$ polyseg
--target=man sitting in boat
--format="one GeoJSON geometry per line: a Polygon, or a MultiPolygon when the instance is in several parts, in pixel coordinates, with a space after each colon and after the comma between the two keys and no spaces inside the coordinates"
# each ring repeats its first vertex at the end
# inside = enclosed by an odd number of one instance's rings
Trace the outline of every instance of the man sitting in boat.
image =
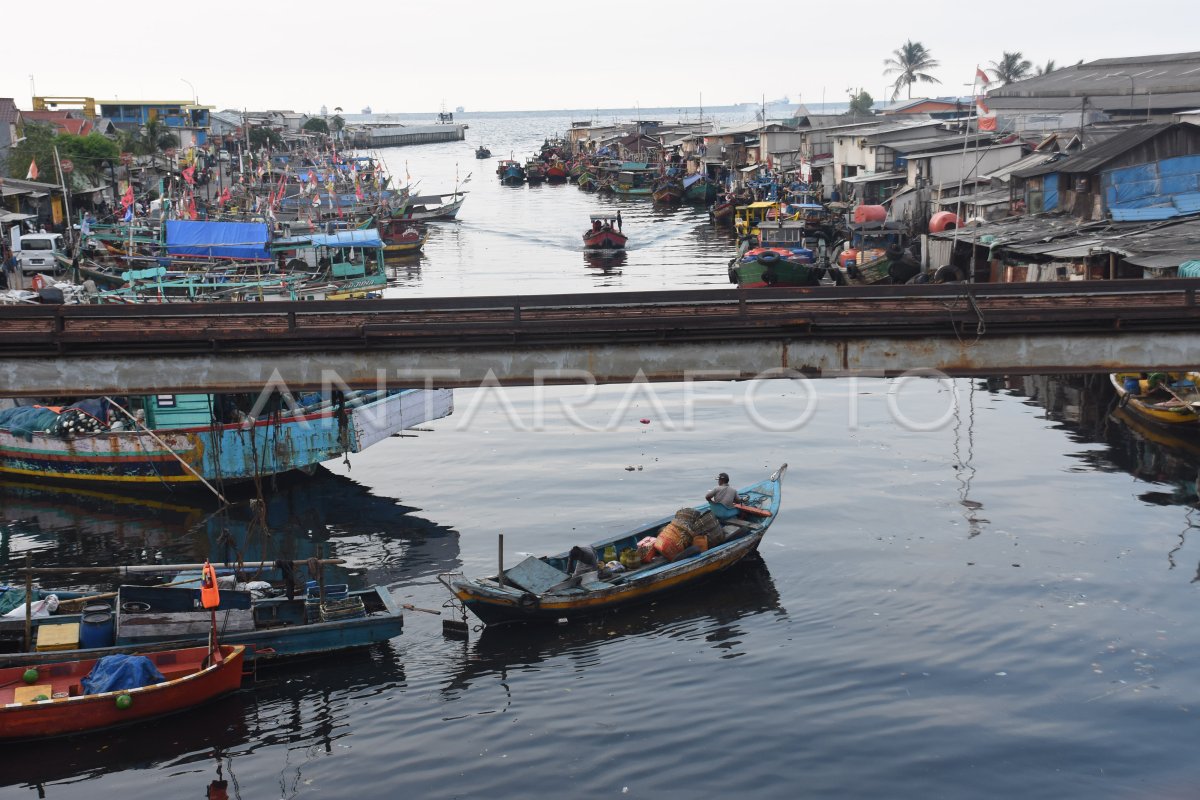
{"type": "Polygon", "coordinates": [[[729,476],[722,471],[717,477],[718,486],[706,493],[705,498],[710,503],[710,508],[715,517],[720,520],[728,519],[736,516],[739,512],[734,506],[738,500],[737,492],[729,484],[729,476]]]}

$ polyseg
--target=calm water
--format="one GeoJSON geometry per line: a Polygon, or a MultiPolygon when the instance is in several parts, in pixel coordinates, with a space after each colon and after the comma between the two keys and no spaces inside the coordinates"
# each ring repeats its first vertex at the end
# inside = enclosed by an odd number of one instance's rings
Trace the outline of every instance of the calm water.
{"type": "MultiPolygon", "coordinates": [[[[435,574],[492,570],[502,532],[508,560],[585,543],[699,500],[721,469],[742,486],[787,461],[783,511],[754,559],[726,578],[674,598],[589,622],[529,630],[473,630],[467,642],[443,638],[440,617],[409,611],[403,636],[354,656],[263,671],[251,690],[156,726],[8,749],[0,760],[0,797],[201,797],[215,780],[237,798],[710,797],[1180,798],[1196,796],[1193,754],[1200,681],[1195,615],[1200,541],[1193,532],[1200,447],[1115,419],[1102,379],[952,382],[860,380],[681,385],[456,392],[456,413],[413,437],[395,438],[270,494],[267,531],[252,525],[244,508],[216,516],[200,502],[168,497],[156,503],[27,487],[0,486],[0,578],[11,579],[26,551],[40,564],[191,560],[234,551],[308,557],[319,546],[350,563],[338,574],[355,583],[385,583],[400,601],[439,611],[446,596],[435,574]]],[[[722,285],[728,246],[694,212],[655,214],[648,205],[622,206],[627,229],[638,244],[621,268],[605,274],[587,266],[575,242],[597,200],[570,186],[504,189],[471,157],[485,121],[463,143],[386,152],[434,191],[475,168],[462,223],[439,227],[422,259],[400,267],[395,296],[722,285]]],[[[488,147],[523,154],[556,129],[539,120],[486,120],[488,147]]]]}

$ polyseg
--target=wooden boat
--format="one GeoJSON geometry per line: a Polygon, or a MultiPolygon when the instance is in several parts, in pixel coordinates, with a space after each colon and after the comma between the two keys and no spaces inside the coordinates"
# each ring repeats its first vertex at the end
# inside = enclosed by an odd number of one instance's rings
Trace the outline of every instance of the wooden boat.
{"type": "Polygon", "coordinates": [[[657,169],[640,163],[632,163],[624,165],[611,181],[611,190],[619,196],[638,197],[652,196],[654,189],[654,182],[659,173],[657,169]]]}
{"type": "Polygon", "coordinates": [[[711,181],[702,172],[687,176],[683,180],[683,201],[688,203],[703,204],[708,205],[716,199],[716,184],[711,181]]]}
{"type": "Polygon", "coordinates": [[[392,219],[380,224],[380,234],[385,243],[384,248],[384,256],[410,255],[421,251],[429,235],[428,230],[417,224],[401,219],[392,219]]]}
{"type": "Polygon", "coordinates": [[[422,195],[410,197],[403,210],[381,220],[400,220],[412,222],[447,221],[456,219],[459,212],[465,200],[466,191],[456,191],[451,193],[422,195]]]}
{"type": "MultiPolygon", "coordinates": [[[[295,657],[310,657],[367,646],[402,635],[404,622],[403,611],[385,587],[375,586],[360,590],[337,592],[338,603],[361,610],[356,616],[320,619],[319,598],[306,598],[303,593],[294,598],[276,597],[254,600],[247,591],[221,590],[217,617],[222,643],[245,646],[247,662],[295,657]]],[[[0,653],[0,666],[34,665],[59,660],[99,658],[104,655],[194,646],[204,643],[210,624],[209,612],[198,607],[199,590],[183,587],[123,586],[118,590],[109,645],[52,652],[0,653]]],[[[35,638],[51,626],[78,624],[81,618],[79,614],[56,614],[34,620],[35,638]]],[[[24,617],[0,623],[23,628],[24,617]]]]}
{"type": "Polygon", "coordinates": [[[683,199],[684,187],[682,182],[678,177],[668,176],[656,181],[653,188],[652,195],[655,202],[661,204],[678,204],[683,199]]]}
{"type": "Polygon", "coordinates": [[[584,249],[621,249],[625,247],[628,238],[620,231],[617,218],[609,215],[592,215],[590,228],[583,233],[584,249]]]}
{"type": "Polygon", "coordinates": [[[584,171],[578,175],[577,180],[578,188],[584,191],[597,191],[599,184],[595,177],[590,172],[584,171]]]}
{"type": "Polygon", "coordinates": [[[347,393],[345,406],[336,406],[326,394],[305,398],[293,407],[256,410],[254,396],[206,394],[167,394],[131,398],[129,411],[145,415],[136,428],[115,409],[102,406],[91,418],[103,417],[104,428],[94,432],[63,430],[66,414],[51,410],[34,416],[28,406],[0,411],[0,474],[80,485],[121,484],[131,489],[202,488],[202,480],[246,481],[292,470],[307,470],[347,452],[359,452],[403,429],[452,413],[452,393],[440,389],[347,393]],[[124,429],[114,424],[124,419],[124,429]]]}
{"type": "Polygon", "coordinates": [[[710,220],[715,224],[728,224],[733,221],[735,205],[734,201],[730,199],[726,199],[719,202],[715,202],[709,210],[710,220]]]}
{"type": "MultiPolygon", "coordinates": [[[[766,479],[739,491],[739,516],[725,522],[721,530],[724,541],[692,555],[686,550],[671,562],[662,557],[615,574],[595,571],[572,577],[568,572],[571,553],[529,558],[499,575],[476,579],[455,572],[438,576],[459,602],[487,624],[567,618],[610,610],[622,606],[654,599],[663,594],[714,575],[741,561],[755,550],[779,511],[784,464],[766,479]]],[[[590,546],[598,561],[606,551],[620,553],[636,548],[643,537],[654,536],[673,521],[670,516],[590,546]]],[[[708,505],[695,507],[697,511],[708,509],[708,505]]]]}
{"type": "Polygon", "coordinates": [[[527,182],[531,185],[542,183],[546,178],[545,168],[539,160],[531,158],[527,162],[525,166],[525,177],[527,182]]]}
{"type": "Polygon", "coordinates": [[[475,155],[476,159],[485,159],[490,158],[492,154],[490,150],[481,144],[480,146],[476,148],[475,155]]]}
{"type": "Polygon", "coordinates": [[[566,165],[560,160],[552,160],[545,166],[545,178],[548,183],[563,183],[567,181],[568,177],[568,170],[566,165]]]}
{"type": "Polygon", "coordinates": [[[1120,406],[1145,420],[1176,429],[1200,429],[1200,372],[1153,372],[1118,372],[1110,374],[1110,380],[1119,399],[1120,406]]]}
{"type": "Polygon", "coordinates": [[[520,163],[512,159],[504,159],[499,162],[497,166],[497,174],[503,184],[508,185],[520,185],[524,183],[526,179],[525,171],[520,163]]]}
{"type": "Polygon", "coordinates": [[[37,668],[37,676],[31,685],[23,679],[26,667],[0,668],[0,740],[26,740],[87,732],[128,724],[187,710],[237,689],[241,686],[244,646],[227,644],[219,646],[219,655],[211,659],[208,646],[160,651],[146,655],[166,680],[138,688],[85,694],[81,682],[93,669],[97,659],[52,661],[37,668]]]}
{"type": "Polygon", "coordinates": [[[828,263],[827,244],[822,235],[807,228],[803,220],[760,222],[758,237],[744,235],[739,243],[737,257],[730,262],[729,281],[743,288],[819,286],[822,278],[830,279],[837,285],[845,285],[848,281],[842,272],[828,263]]]}

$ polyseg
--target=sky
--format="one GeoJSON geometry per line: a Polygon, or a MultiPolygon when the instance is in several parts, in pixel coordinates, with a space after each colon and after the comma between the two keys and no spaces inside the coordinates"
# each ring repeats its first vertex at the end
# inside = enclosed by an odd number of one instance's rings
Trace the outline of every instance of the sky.
{"type": "Polygon", "coordinates": [[[849,89],[865,89],[879,102],[891,98],[882,61],[908,39],[923,43],[941,65],[932,72],[942,83],[914,86],[914,96],[969,95],[976,66],[999,60],[1004,51],[1019,51],[1036,64],[1200,50],[1200,0],[1155,0],[1140,8],[1123,0],[1068,0],[1039,4],[993,4],[932,1],[907,5],[873,0],[818,4],[607,0],[603,2],[362,0],[345,4],[299,0],[271,3],[166,4],[132,0],[109,6],[78,0],[56,0],[52,17],[35,3],[13,4],[3,12],[8,35],[0,47],[0,97],[13,97],[20,108],[30,108],[31,89],[44,96],[92,96],[99,100],[197,100],[217,108],[282,109],[316,113],[322,105],[355,114],[367,105],[377,112],[431,112],[463,106],[466,111],[710,107],[788,97],[807,104],[846,102],[849,89]]]}

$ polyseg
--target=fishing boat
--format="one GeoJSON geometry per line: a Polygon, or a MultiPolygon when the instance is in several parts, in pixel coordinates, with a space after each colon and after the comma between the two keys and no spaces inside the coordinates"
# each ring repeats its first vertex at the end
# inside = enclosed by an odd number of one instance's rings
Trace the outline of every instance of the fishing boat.
{"type": "Polygon", "coordinates": [[[546,175],[545,168],[541,162],[534,158],[529,158],[524,168],[526,181],[531,185],[540,184],[546,180],[546,175]]]}
{"type": "Polygon", "coordinates": [[[743,288],[814,286],[821,285],[821,278],[827,278],[837,285],[845,285],[848,281],[842,272],[829,264],[827,242],[819,232],[810,230],[802,219],[760,223],[758,236],[742,236],[739,242],[737,255],[729,264],[729,281],[743,288]]]}
{"type": "MultiPolygon", "coordinates": [[[[738,491],[737,515],[723,521],[711,536],[713,542],[705,550],[694,544],[669,559],[660,555],[645,561],[643,540],[652,537],[662,538],[667,528],[678,520],[682,512],[591,545],[553,556],[529,557],[510,569],[485,578],[469,578],[459,573],[446,573],[438,578],[463,606],[487,624],[571,618],[650,600],[719,573],[756,551],[766,531],[779,513],[784,464],[766,479],[738,491]],[[572,569],[573,565],[604,563],[613,553],[622,559],[625,569],[572,569]]],[[[698,515],[709,509],[706,504],[692,509],[698,515]]]]}
{"type": "Polygon", "coordinates": [[[490,158],[492,154],[490,150],[484,146],[482,144],[476,148],[475,155],[476,159],[485,159],[490,158]]]}
{"type": "Polygon", "coordinates": [[[503,184],[508,185],[520,185],[524,183],[526,179],[525,171],[520,163],[512,159],[506,159],[500,161],[497,166],[497,174],[503,184]]]}
{"type": "Polygon", "coordinates": [[[597,180],[590,172],[584,171],[578,175],[577,180],[578,188],[584,191],[596,191],[599,185],[597,180]]]}
{"type": "Polygon", "coordinates": [[[710,220],[715,224],[728,224],[732,222],[734,218],[735,202],[731,199],[727,198],[713,204],[709,211],[710,220]]]}
{"type": "Polygon", "coordinates": [[[194,647],[153,652],[142,656],[163,680],[135,687],[88,693],[89,679],[99,659],[51,661],[31,670],[20,666],[0,670],[0,739],[21,741],[94,731],[124,725],[190,709],[240,688],[245,647],[223,644],[215,652],[208,647],[194,647]]]}
{"type": "MultiPolygon", "coordinates": [[[[322,655],[368,646],[402,635],[404,622],[403,610],[382,585],[352,591],[344,584],[326,585],[324,602],[317,586],[290,599],[285,596],[254,598],[250,591],[222,589],[216,612],[222,643],[244,646],[247,662],[322,655]]],[[[98,658],[106,655],[202,645],[211,625],[209,611],[200,607],[199,589],[185,586],[157,587],[127,585],[118,588],[115,604],[102,631],[89,630],[90,645],[52,652],[0,653],[1,666],[32,665],[54,660],[98,658]]],[[[80,626],[88,615],[87,605],[82,613],[58,613],[33,619],[34,642],[50,637],[61,626],[80,626]]],[[[88,602],[87,596],[76,596],[59,608],[88,602]]],[[[23,615],[14,620],[0,622],[0,626],[24,626],[23,615]]],[[[67,594],[54,593],[65,601],[67,594]]]]}
{"type": "Polygon", "coordinates": [[[455,220],[465,200],[466,191],[456,191],[451,193],[419,195],[408,198],[408,202],[402,210],[391,214],[389,219],[416,222],[441,221],[455,220]]]}
{"type": "Polygon", "coordinates": [[[545,178],[548,183],[565,183],[568,178],[568,170],[566,164],[560,160],[555,159],[550,161],[545,168],[545,178]]]}
{"type": "Polygon", "coordinates": [[[393,256],[410,255],[421,251],[428,237],[429,233],[427,229],[403,219],[392,219],[381,223],[379,230],[381,236],[385,243],[384,248],[385,256],[393,256]]]}
{"type": "Polygon", "coordinates": [[[654,189],[654,182],[658,175],[658,170],[645,164],[632,162],[624,164],[611,181],[611,189],[617,196],[638,197],[645,197],[652,196],[654,189]]]}
{"type": "Polygon", "coordinates": [[[1118,397],[1120,406],[1145,420],[1176,429],[1200,429],[1200,372],[1118,372],[1110,374],[1110,380],[1118,397]]]}
{"type": "Polygon", "coordinates": [[[589,250],[602,249],[621,249],[625,247],[628,238],[620,231],[620,222],[618,218],[610,215],[591,215],[591,227],[583,233],[584,248],[589,250]]]}
{"type": "Polygon", "coordinates": [[[0,410],[0,474],[86,486],[108,483],[155,491],[185,488],[203,489],[204,483],[248,481],[293,470],[311,471],[318,463],[363,450],[404,429],[452,414],[453,403],[451,391],[410,389],[299,395],[167,394],[132,397],[119,404],[98,397],[58,406],[26,405],[0,410]]]}
{"type": "Polygon", "coordinates": [[[683,178],[683,202],[708,205],[716,199],[716,184],[709,180],[704,173],[696,173],[683,178]]]}
{"type": "Polygon", "coordinates": [[[683,199],[684,189],[682,180],[674,176],[664,176],[654,183],[652,194],[655,203],[670,205],[677,204],[683,199]]]}

